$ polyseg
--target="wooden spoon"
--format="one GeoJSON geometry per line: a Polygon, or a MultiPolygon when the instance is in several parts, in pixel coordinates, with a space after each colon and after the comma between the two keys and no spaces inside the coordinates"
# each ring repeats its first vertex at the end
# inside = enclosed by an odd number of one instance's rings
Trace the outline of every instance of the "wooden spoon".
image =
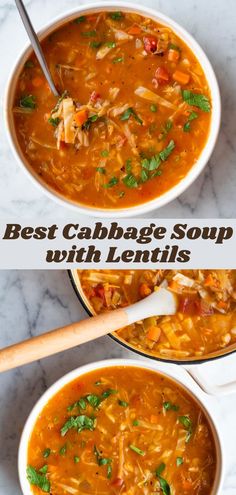
{"type": "Polygon", "coordinates": [[[176,314],[177,309],[177,301],[175,295],[169,291],[161,288],[142,300],[128,307],[101,314],[88,319],[65,326],[0,350],[0,372],[8,370],[37,360],[57,353],[95,339],[133,323],[152,316],[176,314]]]}
{"type": "Polygon", "coordinates": [[[52,92],[54,96],[59,97],[60,95],[56,88],[48,67],[45,57],[43,52],[38,38],[35,32],[26,10],[22,1],[23,0],[15,0],[15,3],[19,12],[25,28],[31,42],[31,44],[35,53],[39,63],[52,92]]]}

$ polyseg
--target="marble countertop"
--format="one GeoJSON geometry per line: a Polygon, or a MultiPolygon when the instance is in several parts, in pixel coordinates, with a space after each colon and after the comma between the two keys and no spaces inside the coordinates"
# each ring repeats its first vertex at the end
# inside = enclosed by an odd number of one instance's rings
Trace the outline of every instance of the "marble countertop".
{"type": "MultiPolygon", "coordinates": [[[[75,349],[67,351],[24,367],[0,375],[0,495],[20,495],[21,491],[19,486],[17,474],[17,453],[20,436],[25,421],[33,405],[45,390],[62,375],[83,364],[102,359],[118,357],[135,358],[135,354],[124,349],[108,337],[104,337],[75,349]]],[[[67,272],[63,271],[1,271],[0,276],[0,348],[76,320],[85,317],[85,312],[78,301],[70,283],[67,272]]],[[[236,395],[218,398],[206,397],[195,384],[194,388],[200,399],[204,397],[204,401],[217,420],[223,440],[225,468],[226,468],[223,491],[218,495],[236,495],[236,476],[235,453],[236,434],[235,423],[236,395]]],[[[235,354],[231,356],[203,366],[208,380],[215,384],[233,380],[236,375],[236,365],[235,354]]],[[[184,369],[173,365],[162,365],[161,369],[168,370],[168,366],[174,367],[176,377],[182,378],[187,385],[191,381],[184,369]]]]}
{"type": "MultiPolygon", "coordinates": [[[[155,8],[172,17],[193,34],[206,52],[212,62],[218,78],[222,95],[223,110],[221,131],[217,145],[210,161],[205,170],[193,185],[175,201],[157,211],[153,215],[161,218],[168,217],[224,217],[231,218],[235,217],[235,195],[236,179],[234,125],[236,118],[236,93],[233,89],[236,81],[235,40],[236,3],[232,0],[225,2],[221,0],[182,0],[139,0],[143,4],[155,8]]],[[[47,219],[48,213],[64,219],[68,217],[68,210],[55,204],[51,199],[47,199],[29,180],[20,169],[10,150],[3,127],[2,111],[0,121],[0,145],[1,153],[0,184],[5,186],[1,188],[0,203],[0,211],[2,215],[10,217],[19,214],[25,217],[47,219]]],[[[0,0],[0,59],[5,62],[1,64],[0,83],[0,95],[4,93],[8,76],[17,56],[28,40],[13,1],[14,0],[0,0]]],[[[66,10],[78,6],[78,0],[59,0],[55,2],[50,0],[25,0],[25,4],[33,21],[35,28],[39,29],[55,16],[66,10]]],[[[74,218],[76,213],[69,211],[70,217],[74,218]]],[[[87,0],[80,0],[79,4],[85,4],[87,0]]]]}

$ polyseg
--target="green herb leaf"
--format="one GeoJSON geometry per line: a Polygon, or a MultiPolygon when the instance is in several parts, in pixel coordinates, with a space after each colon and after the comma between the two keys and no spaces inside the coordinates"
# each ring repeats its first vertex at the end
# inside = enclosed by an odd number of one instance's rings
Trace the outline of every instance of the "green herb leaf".
{"type": "Polygon", "coordinates": [[[91,125],[91,123],[96,122],[98,120],[99,116],[97,114],[93,114],[95,115],[90,116],[82,126],[82,129],[85,130],[89,130],[91,125]]]}
{"type": "Polygon", "coordinates": [[[156,111],[157,113],[157,106],[155,104],[151,104],[150,107],[151,112],[155,113],[156,111]]]}
{"type": "Polygon", "coordinates": [[[95,409],[97,409],[101,402],[101,398],[98,396],[94,394],[90,394],[86,396],[86,398],[89,404],[95,409]]]}
{"type": "Polygon", "coordinates": [[[134,420],[133,422],[133,426],[138,426],[139,425],[139,421],[138,420],[134,420]]]}
{"type": "Polygon", "coordinates": [[[102,174],[105,175],[106,173],[106,169],[103,167],[97,167],[96,170],[97,171],[102,174]]]}
{"type": "Polygon", "coordinates": [[[122,12],[118,11],[114,12],[111,12],[109,15],[113,20],[120,21],[124,16],[122,12]]]}
{"type": "Polygon", "coordinates": [[[159,481],[161,489],[164,495],[171,495],[171,492],[169,484],[167,482],[161,475],[165,468],[166,467],[164,463],[163,464],[162,462],[156,470],[156,475],[159,481]]]}
{"type": "Polygon", "coordinates": [[[143,122],[141,118],[140,118],[132,107],[129,107],[128,109],[124,111],[122,115],[120,116],[120,120],[123,121],[127,120],[132,116],[134,117],[137,122],[141,125],[143,124],[143,122]]]}
{"type": "Polygon", "coordinates": [[[129,448],[136,453],[141,456],[144,456],[145,454],[145,452],[134,445],[132,444],[128,446],[130,447],[129,448]]]}
{"type": "Polygon", "coordinates": [[[141,171],[141,182],[144,183],[149,179],[149,175],[147,171],[143,168],[141,171]]]}
{"type": "Polygon", "coordinates": [[[113,65],[114,64],[120,63],[124,61],[124,58],[122,57],[118,57],[112,60],[113,65]]]}
{"type": "Polygon", "coordinates": [[[34,63],[30,60],[27,60],[24,65],[25,68],[33,68],[34,67],[34,63]]]}
{"type": "Polygon", "coordinates": [[[190,122],[198,118],[198,114],[197,113],[193,111],[189,116],[187,121],[184,125],[183,128],[184,132],[190,132],[191,128],[191,126],[190,122]]]}
{"type": "Polygon", "coordinates": [[[20,99],[20,107],[27,108],[35,109],[36,107],[36,97],[32,95],[26,95],[20,99]]]}
{"type": "Polygon", "coordinates": [[[97,34],[96,30],[93,30],[89,31],[81,32],[82,36],[87,37],[93,37],[97,36],[97,34]]]}
{"type": "Polygon", "coordinates": [[[171,42],[168,46],[169,49],[175,50],[179,52],[181,52],[181,48],[178,46],[172,43],[171,42]]]}
{"type": "Polygon", "coordinates": [[[198,118],[198,114],[196,112],[192,111],[189,116],[188,119],[188,121],[190,121],[194,120],[198,118]]]}
{"type": "Polygon", "coordinates": [[[125,168],[127,174],[131,172],[132,166],[132,161],[131,159],[127,159],[126,161],[125,168]]]}
{"type": "Polygon", "coordinates": [[[108,398],[109,396],[117,393],[117,391],[113,389],[108,389],[103,392],[101,397],[104,399],[108,398]]]}
{"type": "Polygon", "coordinates": [[[48,458],[49,457],[51,453],[51,449],[50,448],[46,448],[43,452],[43,456],[44,458],[48,458]]]}
{"type": "Polygon", "coordinates": [[[95,48],[95,49],[100,47],[102,43],[98,41],[91,41],[89,44],[89,45],[91,48],[95,48]]]}
{"type": "Polygon", "coordinates": [[[48,470],[48,465],[44,465],[43,467],[39,469],[39,472],[43,474],[46,474],[48,470]]]}
{"type": "Polygon", "coordinates": [[[81,16],[77,18],[73,21],[73,22],[77,24],[79,24],[85,21],[86,21],[86,17],[85,16],[81,16]]]}
{"type": "Polygon", "coordinates": [[[208,97],[202,94],[198,94],[194,93],[189,90],[183,90],[182,93],[183,100],[187,102],[189,105],[198,107],[199,108],[203,111],[209,113],[211,110],[211,105],[208,97]]]}
{"type": "Polygon", "coordinates": [[[161,160],[159,156],[160,155],[153,155],[150,159],[146,158],[144,158],[141,162],[142,168],[147,170],[150,171],[156,170],[160,165],[161,164],[161,160]]]}
{"type": "Polygon", "coordinates": [[[184,427],[187,431],[186,439],[186,443],[188,443],[192,435],[193,431],[193,424],[191,420],[188,416],[179,416],[178,420],[184,427]]]}
{"type": "Polygon", "coordinates": [[[178,467],[183,464],[183,458],[181,457],[177,457],[176,459],[176,463],[177,467],[178,467]]]}
{"type": "Polygon", "coordinates": [[[40,474],[36,469],[31,466],[28,466],[26,471],[27,477],[27,479],[31,485],[37,486],[44,492],[49,493],[50,491],[50,483],[45,474],[40,474]]]}
{"type": "Polygon", "coordinates": [[[161,158],[162,161],[168,160],[167,159],[175,148],[175,144],[173,140],[171,140],[167,146],[159,153],[159,157],[161,158]]]}
{"type": "Polygon", "coordinates": [[[162,131],[161,133],[161,137],[160,141],[161,140],[167,139],[166,138],[168,134],[172,128],[173,127],[173,123],[171,119],[167,120],[164,126],[162,126],[161,131],[162,131]]]}
{"type": "Polygon", "coordinates": [[[48,120],[48,121],[53,127],[57,127],[60,122],[60,118],[59,117],[55,118],[50,117],[48,120]]]}
{"type": "Polygon", "coordinates": [[[75,455],[74,458],[74,462],[75,464],[79,463],[80,459],[79,457],[75,455]]]}
{"type": "Polygon", "coordinates": [[[138,182],[134,175],[133,176],[130,172],[130,174],[126,175],[122,180],[125,185],[130,188],[134,188],[138,187],[138,182]]]}
{"type": "Polygon", "coordinates": [[[118,185],[119,179],[116,177],[112,177],[109,182],[103,185],[103,187],[107,189],[107,188],[111,188],[115,186],[117,183],[118,185]]]}
{"type": "Polygon", "coordinates": [[[83,430],[88,430],[93,431],[95,427],[95,418],[93,417],[89,417],[85,415],[81,415],[76,417],[71,416],[66,422],[61,429],[61,436],[65,436],[67,432],[71,429],[76,429],[79,433],[83,430]]]}
{"type": "Polygon", "coordinates": [[[122,407],[128,407],[129,406],[128,402],[122,400],[118,400],[118,404],[122,407]]]}
{"type": "Polygon", "coordinates": [[[190,122],[186,122],[183,127],[184,132],[190,132],[191,128],[191,126],[190,122]]]}
{"type": "Polygon", "coordinates": [[[101,466],[103,466],[107,465],[107,478],[110,479],[112,474],[112,466],[111,468],[112,459],[103,457],[101,456],[99,451],[96,446],[95,444],[94,446],[94,453],[96,457],[98,465],[101,466]]]}
{"type": "Polygon", "coordinates": [[[51,115],[56,112],[59,108],[60,104],[63,100],[65,98],[68,96],[68,92],[66,89],[59,98],[55,106],[51,112],[51,115]]]}
{"type": "Polygon", "coordinates": [[[174,404],[169,401],[167,403],[167,401],[163,403],[163,406],[166,411],[173,410],[173,411],[177,411],[179,410],[179,406],[174,404]]]}
{"type": "Polygon", "coordinates": [[[106,150],[102,150],[101,152],[101,156],[104,157],[108,157],[109,155],[109,151],[105,149],[106,150]]]}
{"type": "Polygon", "coordinates": [[[67,445],[65,444],[60,448],[59,453],[62,457],[63,456],[66,454],[67,449],[67,445]]]}
{"type": "Polygon", "coordinates": [[[112,41],[109,41],[105,43],[105,47],[106,46],[110,48],[115,48],[116,46],[116,42],[112,41]]]}

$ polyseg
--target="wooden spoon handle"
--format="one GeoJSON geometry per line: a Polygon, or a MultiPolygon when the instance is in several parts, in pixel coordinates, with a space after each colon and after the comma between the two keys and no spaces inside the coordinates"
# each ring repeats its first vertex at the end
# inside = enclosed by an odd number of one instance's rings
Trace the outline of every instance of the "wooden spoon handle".
{"type": "Polygon", "coordinates": [[[111,312],[102,314],[79,322],[74,323],[40,335],[0,350],[0,372],[5,371],[37,360],[79,345],[89,341],[93,340],[125,326],[128,324],[128,315],[124,309],[118,309],[111,312]]]}

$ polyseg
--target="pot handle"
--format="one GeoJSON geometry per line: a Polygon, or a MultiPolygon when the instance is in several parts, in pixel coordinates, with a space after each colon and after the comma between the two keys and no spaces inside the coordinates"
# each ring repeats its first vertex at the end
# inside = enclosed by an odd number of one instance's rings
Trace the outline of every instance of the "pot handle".
{"type": "Polygon", "coordinates": [[[195,365],[191,366],[184,366],[185,369],[190,376],[206,394],[216,396],[222,396],[231,394],[236,393],[236,380],[228,383],[217,385],[210,383],[206,378],[207,375],[205,371],[203,374],[203,365],[195,365]]]}

